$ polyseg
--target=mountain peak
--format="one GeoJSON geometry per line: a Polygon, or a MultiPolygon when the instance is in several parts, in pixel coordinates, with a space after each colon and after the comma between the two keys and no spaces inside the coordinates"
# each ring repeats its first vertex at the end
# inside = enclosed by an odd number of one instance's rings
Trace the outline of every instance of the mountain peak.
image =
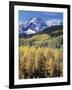
{"type": "Polygon", "coordinates": [[[37,18],[35,17],[31,18],[30,18],[28,22],[24,25],[22,25],[22,31],[20,28],[21,33],[23,30],[24,33],[28,34],[32,33],[30,34],[34,34],[41,31],[47,27],[47,23],[46,25],[45,21],[38,17],[37,18]],[[30,31],[31,29],[31,33],[30,31]]]}
{"type": "Polygon", "coordinates": [[[34,34],[42,31],[46,28],[51,27],[53,26],[62,24],[60,20],[56,19],[46,20],[44,20],[38,17],[32,17],[34,18],[30,18],[24,26],[24,24],[20,25],[19,30],[20,33],[30,34],[34,34]]]}

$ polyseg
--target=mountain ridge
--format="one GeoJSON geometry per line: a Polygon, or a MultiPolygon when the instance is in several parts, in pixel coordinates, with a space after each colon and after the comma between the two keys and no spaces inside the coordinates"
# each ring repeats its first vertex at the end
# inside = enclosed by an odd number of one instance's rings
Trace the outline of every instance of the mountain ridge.
{"type": "Polygon", "coordinates": [[[26,35],[27,34],[28,35],[37,33],[41,32],[47,28],[59,25],[63,24],[58,20],[54,20],[56,21],[52,20],[50,21],[49,19],[49,21],[41,19],[42,18],[30,18],[28,22],[24,25],[23,24],[19,25],[19,32],[20,34],[24,33],[26,35]]]}

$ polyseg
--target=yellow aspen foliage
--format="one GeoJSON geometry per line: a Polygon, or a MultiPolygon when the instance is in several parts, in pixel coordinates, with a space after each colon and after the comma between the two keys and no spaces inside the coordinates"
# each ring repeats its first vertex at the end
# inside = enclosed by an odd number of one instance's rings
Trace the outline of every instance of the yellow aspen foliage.
{"type": "Polygon", "coordinates": [[[26,62],[26,68],[28,71],[32,71],[33,69],[34,61],[35,55],[35,51],[36,49],[31,47],[29,50],[26,62]]]}
{"type": "Polygon", "coordinates": [[[55,52],[55,60],[59,60],[61,52],[59,52],[61,51],[56,49],[55,52]]]}
{"type": "Polygon", "coordinates": [[[24,75],[26,67],[26,62],[28,53],[29,47],[30,46],[22,47],[24,46],[20,47],[19,51],[20,49],[19,54],[20,54],[19,61],[19,65],[20,63],[19,68],[20,70],[18,71],[23,73],[22,77],[24,77],[24,75]]]}
{"type": "Polygon", "coordinates": [[[39,63],[38,63],[40,60],[42,52],[42,49],[40,47],[36,50],[35,55],[35,68],[38,69],[39,65],[39,63]]]}
{"type": "Polygon", "coordinates": [[[62,77],[63,75],[63,51],[59,50],[61,49],[49,48],[45,47],[44,49],[44,47],[40,47],[26,46],[20,46],[19,49],[19,77],[20,79],[25,78],[36,78],[34,77],[38,78],[51,77],[62,77]]]}
{"type": "Polygon", "coordinates": [[[20,57],[22,57],[24,53],[25,49],[25,47],[21,46],[19,49],[19,53],[20,51],[19,56],[20,57]]]}

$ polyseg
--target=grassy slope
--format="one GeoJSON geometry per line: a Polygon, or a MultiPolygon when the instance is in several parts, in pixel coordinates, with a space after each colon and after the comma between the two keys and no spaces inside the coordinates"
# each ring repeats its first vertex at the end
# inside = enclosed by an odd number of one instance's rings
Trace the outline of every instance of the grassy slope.
{"type": "Polygon", "coordinates": [[[22,45],[26,45],[33,46],[38,46],[43,47],[41,46],[45,47],[56,48],[62,48],[63,42],[63,30],[57,30],[50,33],[45,34],[47,33],[43,34],[45,33],[43,33],[35,35],[29,38],[20,38],[19,42],[21,46],[22,45]]]}

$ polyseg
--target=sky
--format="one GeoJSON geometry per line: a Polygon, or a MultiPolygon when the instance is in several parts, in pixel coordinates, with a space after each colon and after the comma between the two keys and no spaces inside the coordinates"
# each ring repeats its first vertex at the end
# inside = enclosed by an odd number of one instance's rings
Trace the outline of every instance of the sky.
{"type": "Polygon", "coordinates": [[[44,20],[57,19],[61,20],[62,22],[63,18],[63,13],[59,12],[47,12],[33,11],[28,11],[20,10],[19,13],[19,22],[21,22],[26,23],[29,19],[34,17],[35,18],[39,17],[40,18],[44,20]]]}

